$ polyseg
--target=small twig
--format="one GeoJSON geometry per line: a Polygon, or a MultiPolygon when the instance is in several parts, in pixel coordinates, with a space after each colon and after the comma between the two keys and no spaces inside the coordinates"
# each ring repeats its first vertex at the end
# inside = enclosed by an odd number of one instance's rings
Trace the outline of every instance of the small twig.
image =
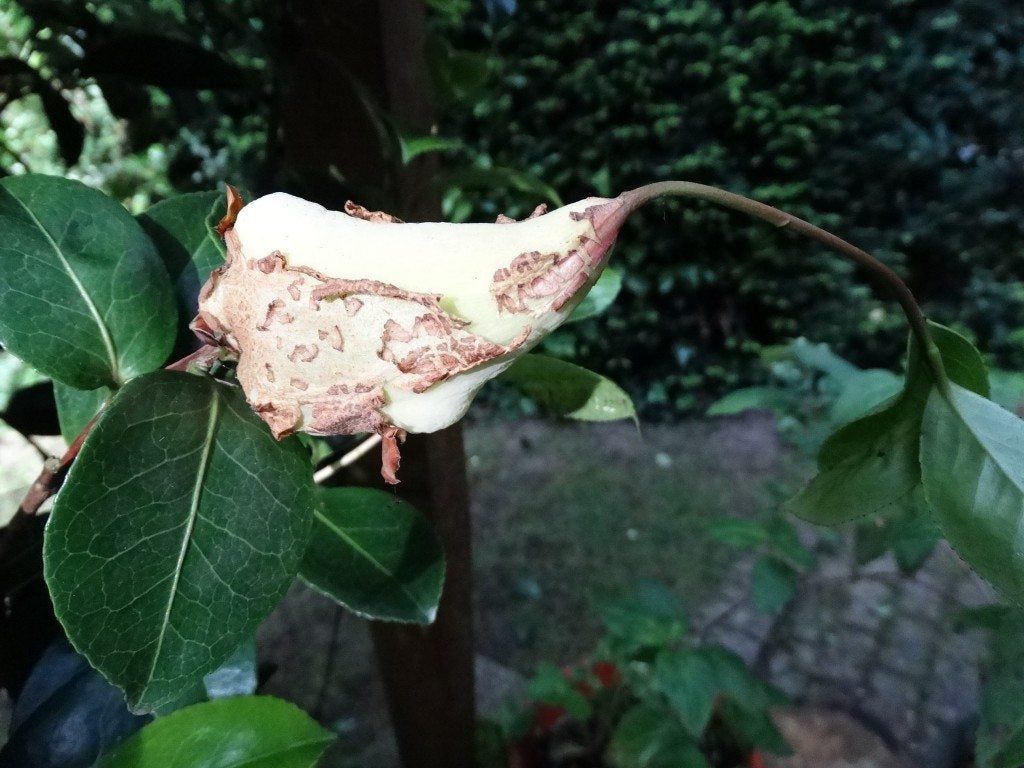
{"type": "Polygon", "coordinates": [[[184,372],[188,370],[189,366],[193,364],[209,365],[219,358],[221,348],[208,345],[204,345],[194,352],[179,360],[166,366],[164,370],[184,372]]]}
{"type": "Polygon", "coordinates": [[[872,255],[837,236],[789,213],[752,199],[710,186],[684,181],[666,181],[651,184],[622,194],[630,212],[663,194],[710,202],[770,223],[780,228],[787,228],[826,246],[867,270],[877,281],[886,286],[903,309],[913,334],[919,343],[940,392],[948,398],[950,382],[939,350],[932,337],[927,321],[911,291],[904,282],[892,269],[872,255]]]}
{"type": "Polygon", "coordinates": [[[38,441],[34,435],[23,435],[26,441],[37,453],[44,461],[50,458],[50,455],[38,441]]]}
{"type": "Polygon", "coordinates": [[[350,466],[380,443],[382,439],[380,435],[373,435],[330,464],[318,470],[314,475],[314,481],[319,485],[332,477],[343,468],[350,466]]]}
{"type": "Polygon", "coordinates": [[[60,487],[71,465],[77,457],[87,437],[98,418],[98,413],[78,435],[59,460],[47,459],[42,470],[33,483],[18,509],[16,514],[33,515],[37,514],[42,504],[55,494],[60,487]]]}
{"type": "MultiPolygon", "coordinates": [[[[77,457],[91,430],[100,417],[98,413],[77,436],[60,459],[48,459],[39,475],[30,487],[16,514],[31,516],[37,514],[42,505],[59,490],[72,464],[77,457]]],[[[167,366],[166,370],[177,371],[185,371],[192,363],[208,364],[219,356],[219,348],[204,346],[195,352],[167,366]]]]}

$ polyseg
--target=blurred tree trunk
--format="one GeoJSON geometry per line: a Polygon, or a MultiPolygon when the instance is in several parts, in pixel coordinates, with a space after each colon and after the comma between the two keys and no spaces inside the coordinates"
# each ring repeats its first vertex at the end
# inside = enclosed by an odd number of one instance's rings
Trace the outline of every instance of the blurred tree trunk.
{"type": "MultiPolygon", "coordinates": [[[[350,194],[358,193],[365,205],[387,207],[406,220],[440,220],[440,201],[432,183],[437,170],[434,158],[422,157],[404,168],[379,129],[360,87],[371,93],[401,126],[421,134],[429,133],[435,117],[423,53],[426,35],[424,5],[419,0],[356,0],[344,3],[325,3],[320,0],[289,0],[283,15],[281,103],[280,107],[282,184],[338,209],[350,194]]],[[[432,520],[446,549],[447,567],[444,595],[435,624],[425,628],[377,623],[372,629],[399,747],[406,768],[470,768],[473,764],[473,740],[475,723],[469,510],[461,427],[456,426],[435,435],[412,435],[404,446],[399,492],[432,520]]]]}

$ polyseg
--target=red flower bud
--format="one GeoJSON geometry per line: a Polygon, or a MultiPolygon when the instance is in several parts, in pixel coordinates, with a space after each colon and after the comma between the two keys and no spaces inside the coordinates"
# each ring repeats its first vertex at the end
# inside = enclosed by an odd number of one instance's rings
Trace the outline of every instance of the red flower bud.
{"type": "Polygon", "coordinates": [[[605,688],[618,685],[621,681],[621,674],[618,668],[614,663],[607,661],[598,661],[593,664],[592,670],[594,674],[605,688]]]}

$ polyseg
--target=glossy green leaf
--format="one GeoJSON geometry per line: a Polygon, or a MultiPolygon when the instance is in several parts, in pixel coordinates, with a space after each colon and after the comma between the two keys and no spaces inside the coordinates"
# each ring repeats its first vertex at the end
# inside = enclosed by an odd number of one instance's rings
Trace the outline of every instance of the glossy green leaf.
{"type": "Polygon", "coordinates": [[[445,567],[443,550],[431,526],[417,510],[391,493],[373,489],[350,487],[321,489],[321,506],[316,512],[311,540],[300,569],[300,575],[308,584],[360,616],[372,619],[430,624],[435,618],[442,591],[445,567]]]}
{"type": "Polygon", "coordinates": [[[796,592],[798,574],[796,570],[786,563],[775,557],[763,557],[755,563],[751,576],[751,598],[758,611],[768,614],[777,613],[792,599],[796,592]]]}
{"type": "Polygon", "coordinates": [[[623,716],[614,730],[608,749],[608,756],[613,768],[706,768],[708,764],[697,743],[670,713],[645,704],[638,704],[629,709],[623,716]]]}
{"type": "Polygon", "coordinates": [[[620,597],[599,599],[597,603],[598,612],[609,636],[623,652],[630,654],[642,649],[663,647],[681,639],[689,629],[685,611],[678,597],[667,587],[657,582],[645,581],[638,584],[632,594],[620,597]]]}
{"type": "MultiPolygon", "coordinates": [[[[872,413],[843,427],[826,441],[818,456],[819,472],[799,494],[788,503],[788,509],[798,516],[816,523],[833,525],[862,516],[889,512],[905,501],[921,483],[919,452],[922,413],[933,385],[931,375],[916,345],[911,343],[905,389],[896,399],[872,413]]],[[[931,323],[932,332],[952,380],[987,395],[987,372],[980,354],[958,333],[931,323]]]]}
{"type": "Polygon", "coordinates": [[[988,369],[977,348],[959,333],[935,323],[929,323],[936,343],[939,348],[945,369],[950,380],[961,387],[985,398],[990,397],[990,385],[988,369]]]}
{"type": "Polygon", "coordinates": [[[125,690],[130,706],[139,711],[158,711],[186,697],[252,633],[289,586],[305,548],[316,499],[307,457],[297,440],[275,441],[238,391],[204,377],[163,371],[133,380],[118,393],[93,430],[60,493],[45,533],[44,570],[56,613],[74,646],[105,676],[125,690]]]}
{"type": "Polygon", "coordinates": [[[900,394],[903,384],[902,378],[890,371],[873,369],[860,371],[855,375],[850,377],[839,393],[829,410],[828,419],[835,426],[846,424],[869,414],[883,404],[900,394]]]}
{"type": "Polygon", "coordinates": [[[793,751],[775,725],[768,711],[764,709],[750,709],[735,700],[728,699],[721,702],[717,710],[725,727],[730,731],[733,739],[745,750],[759,749],[778,755],[788,755],[793,751]]]}
{"type": "Polygon", "coordinates": [[[0,343],[41,372],[77,388],[90,389],[117,384],[162,366],[171,350],[176,316],[170,282],[149,237],[120,204],[81,183],[57,177],[30,175],[4,178],[0,183],[0,230],[5,234],[0,244],[0,343]]]}
{"type": "Polygon", "coordinates": [[[517,359],[501,378],[506,381],[547,410],[559,415],[582,421],[607,421],[636,418],[636,412],[630,397],[615,383],[600,375],[581,367],[558,359],[536,354],[527,354],[517,359]]]}
{"type": "Polygon", "coordinates": [[[622,274],[612,267],[607,267],[587,294],[572,312],[566,322],[575,322],[603,314],[616,299],[622,288],[622,274]]]}
{"type": "Polygon", "coordinates": [[[276,698],[262,697],[233,697],[195,705],[157,719],[100,760],[96,768],[312,768],[335,737],[294,705],[276,698]]]}
{"type": "Polygon", "coordinates": [[[783,416],[791,411],[798,401],[794,394],[781,388],[769,386],[756,386],[736,390],[723,397],[711,405],[707,411],[707,416],[724,416],[740,414],[749,410],[770,410],[779,416],[783,416]]]}
{"type": "Polygon", "coordinates": [[[802,518],[818,524],[835,525],[858,517],[885,512],[908,496],[921,483],[917,454],[920,431],[921,391],[916,391],[912,397],[903,398],[879,411],[844,427],[827,440],[819,454],[819,472],[800,493],[787,504],[787,510],[802,518]]]}
{"type": "Polygon", "coordinates": [[[980,705],[975,750],[977,768],[1017,768],[1024,763],[1024,698],[1020,695],[1024,687],[1024,650],[1019,640],[1024,633],[1024,615],[1021,611],[1004,607],[989,606],[982,610],[987,610],[984,627],[991,630],[990,643],[991,649],[983,670],[983,686],[980,705]]]}
{"type": "Polygon", "coordinates": [[[908,575],[913,575],[923,565],[942,537],[937,524],[924,496],[923,487],[919,487],[909,496],[888,516],[863,520],[856,529],[855,550],[858,562],[865,563],[875,559],[891,550],[901,571],[908,575]]]}
{"type": "Polygon", "coordinates": [[[222,218],[225,210],[225,196],[219,192],[212,191],[179,195],[156,204],[139,217],[139,221],[152,239],[172,281],[178,310],[179,323],[176,350],[182,356],[190,350],[198,347],[198,342],[188,326],[198,312],[198,295],[213,269],[223,264],[225,260],[221,238],[209,227],[209,220],[222,218]]]}
{"type": "Polygon", "coordinates": [[[422,136],[414,137],[399,135],[399,139],[402,164],[408,164],[421,155],[437,152],[444,152],[462,148],[464,143],[458,139],[448,138],[437,136],[422,136]]]}
{"type": "Polygon", "coordinates": [[[103,405],[112,395],[113,391],[108,387],[102,387],[95,390],[79,390],[54,381],[54,393],[61,433],[64,439],[69,443],[73,441],[99,411],[103,405]]]}
{"type": "Polygon", "coordinates": [[[660,652],[654,664],[653,684],[666,698],[691,736],[699,740],[710,721],[715,698],[720,689],[716,669],[712,661],[700,650],[680,649],[660,652]]]}
{"type": "Polygon", "coordinates": [[[734,547],[745,549],[754,548],[768,541],[769,534],[764,525],[754,520],[742,518],[719,518],[708,525],[707,532],[711,538],[734,547]]]}
{"type": "Polygon", "coordinates": [[[981,575],[1017,604],[1024,603],[1024,553],[1020,545],[1020,533],[1024,517],[1024,421],[994,403],[954,384],[948,399],[936,391],[931,395],[925,412],[921,445],[921,461],[925,492],[943,534],[953,548],[981,575]]]}

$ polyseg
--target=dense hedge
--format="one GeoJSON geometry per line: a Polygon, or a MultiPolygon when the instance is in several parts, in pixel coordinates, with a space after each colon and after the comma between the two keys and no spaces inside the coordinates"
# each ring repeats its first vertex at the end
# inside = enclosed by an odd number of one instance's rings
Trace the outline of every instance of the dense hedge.
{"type": "MultiPolygon", "coordinates": [[[[529,0],[506,15],[483,3],[444,32],[458,48],[494,52],[498,70],[484,92],[451,108],[448,129],[496,165],[529,168],[569,198],[619,190],[660,178],[689,178],[750,194],[836,229],[903,272],[938,319],[967,326],[1005,365],[1024,366],[1024,195],[1024,8],[1018,0],[774,0],[529,0]]],[[[859,274],[814,247],[725,213],[673,203],[650,207],[624,235],[616,258],[628,274],[624,292],[609,317],[577,326],[555,339],[558,350],[625,383],[654,409],[661,405],[685,409],[697,393],[718,391],[755,375],[749,362],[759,348],[800,334],[830,343],[862,364],[894,364],[903,344],[903,322],[891,303],[874,299],[859,274]]],[[[477,198],[476,216],[526,212],[528,200],[490,192],[477,198]]]]}

